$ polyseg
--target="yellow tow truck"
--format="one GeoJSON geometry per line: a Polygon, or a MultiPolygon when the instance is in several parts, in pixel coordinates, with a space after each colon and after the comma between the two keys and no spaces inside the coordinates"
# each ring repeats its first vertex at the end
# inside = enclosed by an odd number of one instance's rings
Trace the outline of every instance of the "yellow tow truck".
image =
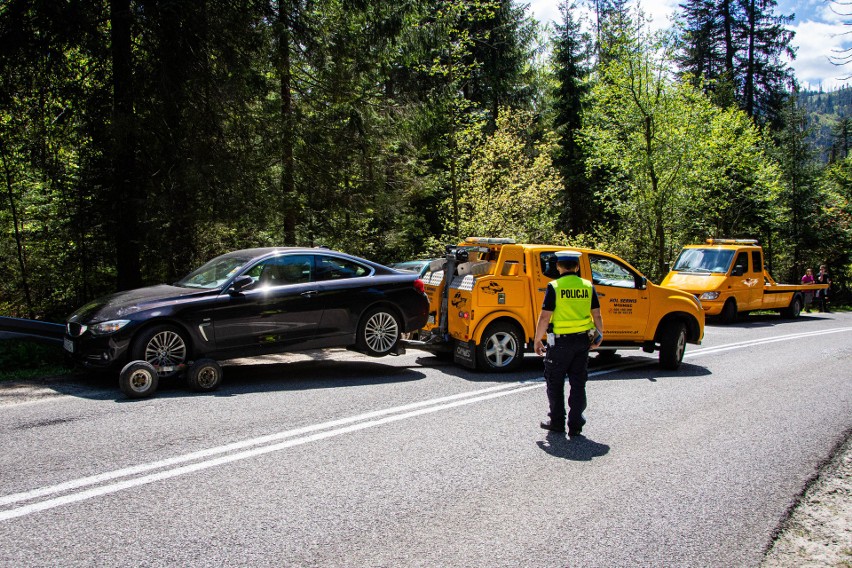
{"type": "MultiPolygon", "coordinates": [[[[413,346],[428,349],[452,349],[455,362],[468,367],[497,372],[516,370],[525,353],[532,351],[535,328],[548,282],[557,276],[555,253],[567,248],[559,245],[518,244],[513,239],[469,237],[464,242],[448,247],[446,257],[433,261],[423,279],[430,302],[429,319],[413,346]]],[[[606,354],[623,349],[642,349],[647,352],[659,351],[659,362],[664,369],[678,369],[687,343],[700,344],[704,331],[704,313],[698,300],[691,294],[654,285],[628,263],[614,255],[591,249],[571,248],[582,253],[580,276],[593,282],[600,301],[605,333],[600,352],[606,354]]]]}
{"type": "Polygon", "coordinates": [[[725,323],[732,323],[741,314],[759,310],[779,311],[783,317],[794,318],[798,317],[804,305],[804,294],[827,288],[828,284],[778,284],[765,269],[763,251],[757,240],[749,239],[710,239],[703,245],[689,245],[684,247],[661,285],[686,291],[698,297],[707,316],[717,316],[725,323]]]}

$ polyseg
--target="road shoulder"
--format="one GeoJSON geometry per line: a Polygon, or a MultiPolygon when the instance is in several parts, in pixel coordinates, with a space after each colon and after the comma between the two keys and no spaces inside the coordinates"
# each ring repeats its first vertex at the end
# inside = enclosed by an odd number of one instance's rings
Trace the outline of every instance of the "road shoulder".
{"type": "Polygon", "coordinates": [[[761,564],[761,568],[852,567],[852,434],[851,430],[829,460],[823,466],[813,481],[809,484],[779,528],[779,533],[761,564]]]}

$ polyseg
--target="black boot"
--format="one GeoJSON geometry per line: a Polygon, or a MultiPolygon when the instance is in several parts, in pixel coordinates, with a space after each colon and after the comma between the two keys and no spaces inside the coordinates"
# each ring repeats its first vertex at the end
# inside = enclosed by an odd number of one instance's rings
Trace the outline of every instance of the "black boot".
{"type": "Polygon", "coordinates": [[[546,422],[541,422],[540,425],[541,428],[554,432],[560,432],[564,433],[565,431],[564,422],[557,422],[551,419],[546,422]]]}

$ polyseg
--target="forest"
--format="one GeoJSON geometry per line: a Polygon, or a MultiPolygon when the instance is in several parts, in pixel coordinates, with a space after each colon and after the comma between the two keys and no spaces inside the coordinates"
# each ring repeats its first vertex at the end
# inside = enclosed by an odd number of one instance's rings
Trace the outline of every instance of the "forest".
{"type": "Polygon", "coordinates": [[[792,33],[774,0],[683,0],[671,30],[653,30],[639,3],[625,0],[561,0],[559,23],[543,28],[524,3],[511,0],[220,0],[6,0],[0,4],[0,232],[0,315],[59,321],[89,299],[112,291],[174,280],[221,252],[256,246],[325,246],[385,263],[441,255],[445,246],[472,235],[591,247],[617,253],[658,283],[682,246],[712,237],[759,238],[776,280],[796,283],[807,268],[827,263],[841,297],[852,277],[852,159],[848,154],[849,117],[839,114],[815,124],[790,67],[792,33]],[[815,127],[831,147],[827,152],[815,143],[815,127]]]}

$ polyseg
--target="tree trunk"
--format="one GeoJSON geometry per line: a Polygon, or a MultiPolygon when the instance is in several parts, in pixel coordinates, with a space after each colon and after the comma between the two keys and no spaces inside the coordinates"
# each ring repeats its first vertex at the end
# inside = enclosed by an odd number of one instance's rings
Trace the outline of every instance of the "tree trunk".
{"type": "Polygon", "coordinates": [[[116,227],[115,236],[116,253],[117,287],[122,290],[137,287],[141,284],[139,219],[142,202],[136,174],[135,153],[135,119],[133,107],[134,94],[132,76],[131,30],[130,0],[110,0],[113,80],[113,168],[112,177],[116,227]]]}
{"type": "Polygon", "coordinates": [[[756,19],[755,0],[751,0],[748,4],[748,11],[747,15],[748,23],[748,47],[746,75],[744,89],[744,95],[745,111],[749,117],[754,117],[755,110],[754,105],[755,96],[754,91],[755,61],[755,39],[756,19]]]}
{"type": "Polygon", "coordinates": [[[281,111],[281,170],[280,183],[282,200],[284,244],[290,246],[296,246],[296,228],[298,212],[298,201],[296,193],[294,178],[294,128],[292,94],[292,76],[290,52],[290,46],[292,39],[292,15],[294,11],[292,0],[278,0],[278,70],[280,85],[281,111]]]}
{"type": "Polygon", "coordinates": [[[2,159],[4,175],[6,183],[10,210],[14,227],[14,231],[18,261],[21,273],[21,282],[24,293],[28,317],[34,320],[34,313],[33,306],[28,279],[28,274],[24,252],[23,242],[20,230],[14,196],[13,186],[11,173],[7,154],[0,138],[0,161],[2,159]]]}

